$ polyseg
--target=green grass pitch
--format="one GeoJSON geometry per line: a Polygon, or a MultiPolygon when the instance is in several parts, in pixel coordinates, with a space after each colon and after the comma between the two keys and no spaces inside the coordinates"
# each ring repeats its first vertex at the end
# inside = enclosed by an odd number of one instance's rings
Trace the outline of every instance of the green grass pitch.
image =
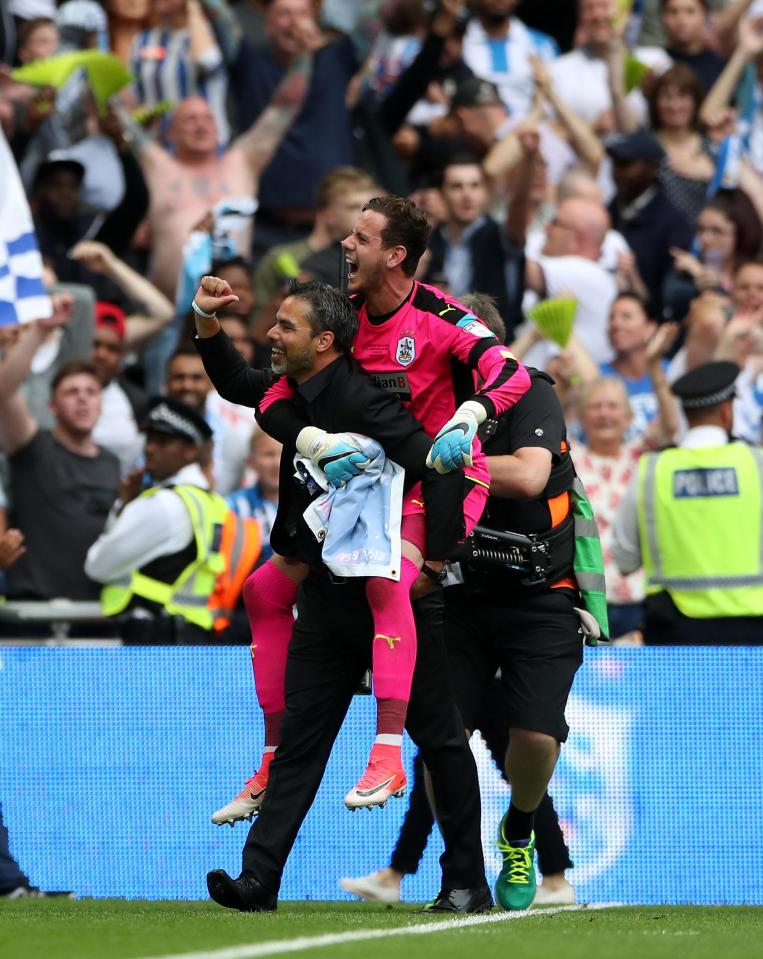
{"type": "MultiPolygon", "coordinates": [[[[261,944],[285,943],[290,939],[419,925],[437,926],[438,932],[426,935],[402,935],[289,950],[288,955],[341,959],[359,956],[381,959],[569,959],[754,959],[763,954],[763,907],[625,907],[544,914],[544,910],[498,922],[448,930],[451,920],[418,915],[416,906],[387,907],[361,903],[281,903],[277,914],[239,914],[206,902],[93,900],[71,901],[51,900],[0,902],[0,957],[6,959],[125,959],[202,954],[261,944]]],[[[261,947],[261,956],[288,951],[261,947]]]]}

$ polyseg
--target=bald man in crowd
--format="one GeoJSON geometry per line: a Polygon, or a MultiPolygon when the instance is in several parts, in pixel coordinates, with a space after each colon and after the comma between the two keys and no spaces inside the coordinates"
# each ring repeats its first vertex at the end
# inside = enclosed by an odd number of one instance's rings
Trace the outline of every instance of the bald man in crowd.
{"type": "MultiPolygon", "coordinates": [[[[218,152],[219,132],[212,109],[202,97],[188,97],[175,108],[168,136],[174,149],[172,154],[157,143],[122,110],[119,115],[125,135],[138,158],[148,185],[150,197],[149,220],[151,231],[152,261],[149,278],[164,294],[173,300],[182,257],[182,247],[190,232],[220,201],[257,198],[260,175],[272,158],[288,129],[303,105],[312,65],[312,53],[304,52],[293,61],[275,92],[267,108],[250,128],[236,139],[226,151],[218,152]]],[[[236,239],[240,255],[248,256],[251,248],[251,221],[236,239]]]]}
{"type": "MultiPolygon", "coordinates": [[[[563,200],[558,204],[555,215],[546,227],[545,242],[539,255],[528,254],[526,262],[526,286],[542,299],[573,295],[578,301],[575,329],[578,339],[597,363],[607,362],[611,357],[611,349],[607,337],[608,312],[617,292],[615,276],[600,264],[603,243],[610,226],[610,218],[604,206],[596,200],[573,196],[563,200]]],[[[534,348],[527,360],[532,365],[544,369],[549,355],[535,356],[541,350],[534,348]]]]}
{"type": "MultiPolygon", "coordinates": [[[[636,274],[635,258],[626,240],[619,231],[611,228],[606,233],[602,246],[599,262],[604,268],[613,273],[620,271],[633,273],[627,285],[634,288],[639,286],[640,278],[636,274]]],[[[557,203],[570,198],[578,198],[592,201],[599,206],[604,204],[604,194],[596,177],[581,165],[567,172],[559,181],[556,193],[557,203]]],[[[525,251],[527,258],[534,260],[541,254],[546,241],[546,235],[544,226],[538,226],[528,233],[525,251]]]]}

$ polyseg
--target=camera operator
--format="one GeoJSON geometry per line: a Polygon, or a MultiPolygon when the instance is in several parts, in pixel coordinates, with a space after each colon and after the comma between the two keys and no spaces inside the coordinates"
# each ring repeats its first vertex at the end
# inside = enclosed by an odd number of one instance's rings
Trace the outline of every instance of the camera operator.
{"type": "MultiPolygon", "coordinates": [[[[536,887],[534,861],[534,814],[542,799],[568,732],[564,712],[572,682],[583,656],[582,619],[587,633],[597,634],[595,618],[585,611],[579,588],[592,608],[601,615],[603,578],[594,561],[586,574],[574,574],[575,535],[588,537],[587,545],[596,556],[596,542],[591,527],[572,514],[578,494],[562,410],[548,375],[533,370],[531,389],[513,408],[482,425],[480,435],[491,473],[490,497],[479,526],[467,541],[466,550],[473,558],[460,562],[463,583],[445,589],[448,652],[454,687],[467,729],[474,731],[487,689],[499,668],[508,710],[510,741],[506,756],[506,775],[512,787],[511,804],[500,825],[498,843],[504,863],[495,888],[497,902],[505,909],[525,909],[532,903],[536,887]],[[491,532],[522,534],[515,549],[491,532]]],[[[487,318],[489,311],[480,303],[480,316],[487,318]]]]}

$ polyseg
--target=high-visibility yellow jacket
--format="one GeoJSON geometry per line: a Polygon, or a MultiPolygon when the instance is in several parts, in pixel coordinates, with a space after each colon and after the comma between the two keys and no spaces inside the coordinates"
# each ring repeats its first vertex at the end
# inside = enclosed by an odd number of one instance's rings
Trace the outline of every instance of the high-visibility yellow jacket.
{"type": "Polygon", "coordinates": [[[763,455],[760,450],[737,441],[724,446],[703,448],[676,448],[643,456],[640,461],[637,505],[642,556],[647,579],[647,595],[667,590],[680,612],[691,618],[705,619],[763,615],[763,455]]]}
{"type": "MultiPolygon", "coordinates": [[[[204,629],[220,631],[227,626],[246,577],[254,566],[261,549],[260,529],[254,520],[243,520],[230,510],[224,499],[217,494],[188,484],[171,487],[181,498],[189,513],[193,529],[193,547],[188,561],[171,583],[136,569],[122,580],[104,586],[101,595],[101,604],[105,615],[116,615],[124,611],[136,596],[160,605],[171,615],[178,615],[204,629]]],[[[140,494],[146,498],[167,487],[155,487],[140,494]]]]}

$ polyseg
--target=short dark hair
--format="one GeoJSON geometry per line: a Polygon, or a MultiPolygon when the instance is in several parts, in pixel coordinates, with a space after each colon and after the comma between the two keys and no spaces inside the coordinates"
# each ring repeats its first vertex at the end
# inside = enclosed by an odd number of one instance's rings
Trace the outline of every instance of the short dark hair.
{"type": "Polygon", "coordinates": [[[310,311],[307,317],[314,335],[327,331],[333,333],[335,349],[342,354],[350,350],[358,329],[358,319],[354,308],[348,297],[338,289],[327,284],[316,281],[300,282],[292,279],[288,288],[288,295],[310,303],[310,311]]]}
{"type": "Polygon", "coordinates": [[[382,244],[386,248],[400,245],[405,247],[407,254],[401,265],[404,273],[412,277],[415,273],[420,259],[427,247],[430,231],[430,227],[424,212],[407,198],[389,195],[371,198],[363,208],[364,212],[368,210],[384,215],[388,221],[381,233],[382,244]]]}
{"type": "Polygon", "coordinates": [[[175,358],[187,356],[192,356],[201,359],[200,354],[190,339],[182,339],[178,344],[166,363],[167,368],[175,358]]]}
{"type": "Polygon", "coordinates": [[[220,270],[224,270],[227,268],[239,268],[243,270],[251,277],[253,273],[253,267],[251,261],[240,255],[236,255],[225,259],[214,260],[211,267],[211,274],[217,276],[220,270]]]}
{"type": "Polygon", "coordinates": [[[651,319],[649,305],[646,299],[639,293],[635,290],[631,289],[625,289],[617,293],[611,305],[625,299],[636,302],[641,308],[647,319],[651,319]]]}
{"type": "Polygon", "coordinates": [[[95,365],[90,360],[73,359],[62,365],[56,373],[51,382],[51,395],[53,395],[61,383],[66,379],[73,376],[83,374],[89,375],[96,379],[100,383],[95,365]]]}
{"type": "Polygon", "coordinates": [[[47,17],[37,17],[27,20],[21,21],[18,26],[17,47],[18,49],[27,43],[34,32],[41,27],[57,27],[54,19],[47,17]]]}
{"type": "Polygon", "coordinates": [[[487,178],[481,160],[474,154],[461,152],[448,159],[439,169],[434,185],[441,189],[444,184],[446,171],[454,166],[475,166],[479,168],[483,181],[487,178]]]}
{"type": "Polygon", "coordinates": [[[759,256],[757,257],[751,257],[740,261],[734,268],[732,278],[735,280],[741,271],[747,267],[755,267],[763,269],[763,258],[759,256]]]}

